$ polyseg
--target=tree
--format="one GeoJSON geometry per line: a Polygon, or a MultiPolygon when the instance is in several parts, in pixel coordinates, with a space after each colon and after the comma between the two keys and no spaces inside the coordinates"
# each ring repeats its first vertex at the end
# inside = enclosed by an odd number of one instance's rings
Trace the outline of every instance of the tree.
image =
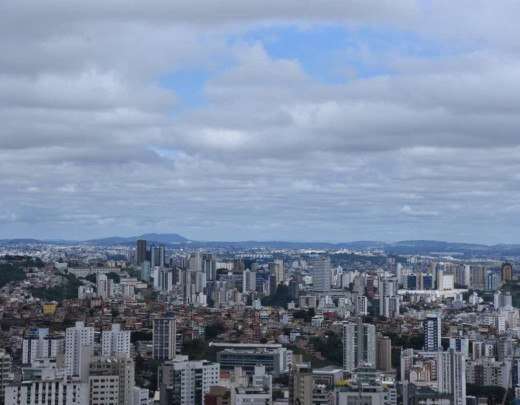
{"type": "Polygon", "coordinates": [[[280,284],[276,289],[275,293],[271,296],[262,298],[262,305],[268,306],[288,308],[286,307],[291,300],[290,292],[288,287],[282,284],[280,284]]]}
{"type": "Polygon", "coordinates": [[[319,351],[326,359],[337,365],[342,365],[343,361],[343,344],[341,336],[332,331],[327,331],[325,336],[317,337],[313,337],[309,340],[315,350],[319,351]]]}
{"type": "Polygon", "coordinates": [[[12,263],[8,263],[4,264],[0,264],[0,288],[7,284],[11,282],[16,282],[25,280],[26,278],[25,272],[19,266],[12,263]]]}
{"type": "Polygon", "coordinates": [[[210,324],[205,327],[205,337],[208,341],[209,340],[216,338],[219,334],[225,332],[225,328],[223,324],[220,322],[215,322],[210,324]]]}

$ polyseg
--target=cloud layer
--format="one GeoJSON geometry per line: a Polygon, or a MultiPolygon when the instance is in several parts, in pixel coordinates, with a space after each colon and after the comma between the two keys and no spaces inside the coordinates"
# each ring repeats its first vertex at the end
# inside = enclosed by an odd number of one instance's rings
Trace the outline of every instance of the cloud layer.
{"type": "Polygon", "coordinates": [[[520,182],[520,63],[516,1],[503,1],[500,8],[485,1],[309,1],[220,2],[156,1],[143,2],[93,1],[76,4],[54,0],[45,2],[5,1],[0,8],[0,237],[37,237],[82,238],[153,231],[175,231],[195,239],[266,239],[342,241],[358,239],[397,239],[427,238],[487,242],[519,242],[520,182]],[[329,58],[312,62],[324,71],[337,71],[340,79],[329,83],[307,68],[310,61],[293,55],[289,49],[275,53],[269,50],[287,27],[307,39],[323,27],[338,27],[347,44],[330,52],[329,58]],[[180,73],[194,81],[182,90],[171,78],[180,73]],[[272,32],[272,37],[251,39],[250,32],[272,32]],[[199,93],[199,104],[186,97],[199,93]]]}

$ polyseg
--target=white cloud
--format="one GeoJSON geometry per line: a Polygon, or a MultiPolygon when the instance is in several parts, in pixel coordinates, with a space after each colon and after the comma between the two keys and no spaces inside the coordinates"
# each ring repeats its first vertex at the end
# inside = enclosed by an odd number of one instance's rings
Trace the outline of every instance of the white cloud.
{"type": "Polygon", "coordinates": [[[508,0],[500,7],[483,2],[431,2],[429,6],[413,1],[286,1],[246,2],[235,0],[196,3],[185,1],[123,2],[115,0],[78,3],[7,1],[0,6],[0,204],[0,236],[84,237],[151,231],[177,231],[199,239],[299,239],[316,240],[444,238],[491,241],[516,240],[520,158],[519,118],[520,58],[513,39],[518,36],[516,4],[508,0]],[[323,84],[308,74],[296,58],[271,56],[261,44],[227,40],[251,29],[291,23],[312,31],[317,24],[340,23],[350,27],[393,28],[448,45],[454,54],[410,58],[393,48],[383,54],[361,47],[366,63],[376,63],[382,58],[393,74],[353,78],[346,84],[323,84]],[[212,72],[203,90],[205,104],[190,109],[174,91],[161,87],[161,78],[168,73],[199,67],[212,72]]]}

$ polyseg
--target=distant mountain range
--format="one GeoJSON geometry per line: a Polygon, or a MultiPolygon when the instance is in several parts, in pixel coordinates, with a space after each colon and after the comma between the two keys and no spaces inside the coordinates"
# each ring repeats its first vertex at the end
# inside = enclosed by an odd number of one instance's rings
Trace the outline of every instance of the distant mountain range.
{"type": "Polygon", "coordinates": [[[427,254],[473,256],[520,256],[520,244],[505,244],[491,245],[451,242],[428,240],[411,240],[395,242],[367,241],[357,241],[341,243],[311,242],[265,241],[194,241],[175,233],[150,233],[137,236],[123,237],[116,236],[82,241],[23,239],[6,239],[0,240],[0,245],[30,245],[45,244],[111,246],[133,246],[139,238],[146,240],[151,244],[162,244],[173,247],[210,248],[245,249],[259,248],[282,249],[343,249],[366,250],[380,250],[390,254],[427,254]]]}
{"type": "Polygon", "coordinates": [[[119,245],[134,244],[138,240],[146,240],[152,242],[164,244],[173,244],[186,243],[190,241],[179,234],[173,233],[161,234],[153,233],[149,233],[138,236],[124,237],[110,237],[99,239],[93,239],[82,242],[86,244],[101,245],[119,245]]]}

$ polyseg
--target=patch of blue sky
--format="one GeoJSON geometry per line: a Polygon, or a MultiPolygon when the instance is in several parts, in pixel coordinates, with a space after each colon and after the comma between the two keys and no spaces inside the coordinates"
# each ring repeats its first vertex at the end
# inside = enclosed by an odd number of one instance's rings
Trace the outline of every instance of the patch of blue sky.
{"type": "Polygon", "coordinates": [[[170,149],[162,147],[152,146],[148,146],[148,149],[158,155],[159,157],[170,160],[174,160],[179,157],[179,152],[175,149],[170,149]]]}
{"type": "Polygon", "coordinates": [[[389,56],[410,57],[424,59],[435,59],[448,55],[456,53],[457,49],[451,45],[425,38],[412,32],[383,27],[348,28],[342,25],[320,24],[303,27],[294,25],[261,27],[250,31],[242,35],[231,37],[230,42],[246,41],[252,43],[258,42],[262,44],[270,56],[274,58],[290,59],[298,61],[306,73],[319,81],[330,84],[344,83],[354,76],[358,78],[367,78],[382,75],[395,74],[389,61],[389,56]]]}
{"type": "Polygon", "coordinates": [[[180,112],[179,110],[203,107],[206,105],[206,100],[204,94],[204,88],[211,75],[211,73],[206,69],[200,68],[190,68],[172,72],[162,76],[159,81],[160,85],[164,88],[173,90],[179,100],[175,109],[175,111],[180,112]]]}

